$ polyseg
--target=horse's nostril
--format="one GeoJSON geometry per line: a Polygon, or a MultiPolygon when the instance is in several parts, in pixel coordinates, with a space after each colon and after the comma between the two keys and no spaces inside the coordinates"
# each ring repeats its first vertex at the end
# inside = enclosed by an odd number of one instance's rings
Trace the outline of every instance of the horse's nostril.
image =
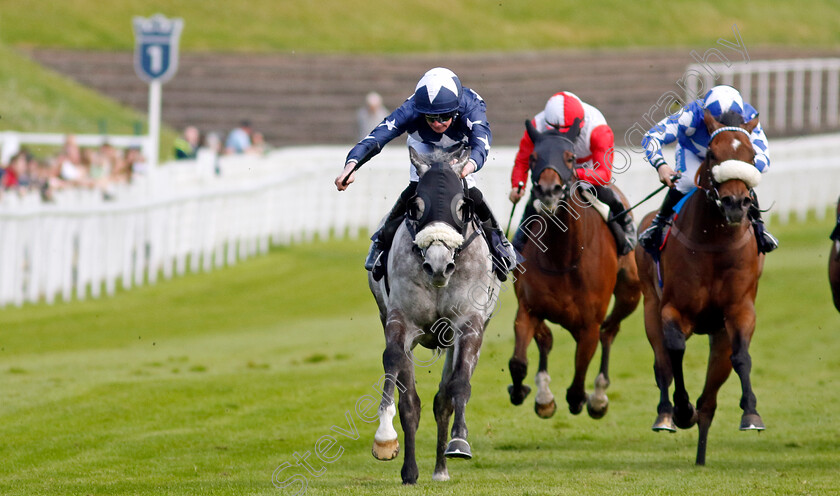
{"type": "Polygon", "coordinates": [[[455,268],[455,264],[451,262],[449,262],[446,266],[444,273],[444,275],[448,277],[454,272],[455,268]]]}
{"type": "Polygon", "coordinates": [[[432,276],[433,274],[433,270],[431,266],[428,262],[424,262],[422,266],[422,267],[424,271],[427,275],[432,276]]]}
{"type": "Polygon", "coordinates": [[[742,200],[742,207],[745,208],[749,208],[752,204],[752,199],[747,197],[742,200]]]}
{"type": "Polygon", "coordinates": [[[553,187],[552,191],[554,195],[559,195],[562,191],[562,186],[558,184],[553,187]]]}

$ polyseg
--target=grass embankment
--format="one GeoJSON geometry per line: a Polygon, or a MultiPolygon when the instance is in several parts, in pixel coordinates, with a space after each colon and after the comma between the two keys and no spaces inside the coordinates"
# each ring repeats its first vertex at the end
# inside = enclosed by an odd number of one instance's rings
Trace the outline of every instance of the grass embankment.
{"type": "MultiPolygon", "coordinates": [[[[510,406],[506,393],[515,301],[508,291],[489,327],[473,386],[467,417],[475,459],[450,461],[450,483],[432,483],[435,429],[431,406],[441,364],[416,370],[423,410],[418,439],[419,487],[401,488],[398,470],[403,459],[383,464],[369,455],[375,425],[359,421],[353,406],[381,376],[382,333],[361,265],[365,241],[345,241],[274,249],[270,255],[212,273],[193,275],[100,300],[4,309],[0,314],[0,494],[294,494],[295,485],[280,491],[270,484],[275,467],[309,451],[313,468],[326,470],[318,479],[297,468],[309,481],[308,494],[336,495],[365,494],[508,495],[512,494],[627,495],[652,494],[709,495],[777,494],[835,495],[840,461],[840,345],[837,313],[831,305],[826,273],[831,219],[796,225],[772,226],[783,247],[768,258],[758,297],[758,327],[752,343],[753,381],[767,432],[738,432],[740,387],[734,373],[721,391],[718,412],[710,434],[707,467],[695,468],[696,430],[669,435],[650,432],[658,397],[652,374],[652,354],[644,336],[640,309],[627,321],[614,346],[609,414],[600,421],[568,414],[562,399],[572,375],[572,342],[566,332],[555,328],[555,346],[549,367],[560,408],[552,420],[537,419],[532,408],[533,394],[522,407],[510,406]],[[361,435],[357,441],[338,436],[344,451],[336,462],[325,465],[315,458],[313,444],[335,426],[348,430],[347,411],[361,435]]],[[[702,386],[708,346],[705,337],[689,339],[686,367],[689,392],[696,399],[702,386]]],[[[532,345],[528,382],[532,382],[537,353],[532,345]]]]}
{"type": "Polygon", "coordinates": [[[732,24],[737,25],[747,45],[810,46],[837,46],[840,42],[840,6],[836,2],[767,0],[761,3],[739,4],[718,0],[699,2],[689,0],[625,2],[618,0],[584,3],[567,0],[503,1],[459,0],[444,2],[399,2],[372,0],[363,3],[340,0],[322,0],[318,2],[255,0],[244,3],[198,0],[162,0],[107,2],[80,0],[69,2],[3,0],[0,19],[0,38],[10,44],[92,49],[132,49],[131,18],[159,13],[186,20],[181,44],[185,50],[229,51],[278,51],[348,53],[529,50],[584,48],[669,47],[712,47],[721,36],[730,39],[732,24]]]}

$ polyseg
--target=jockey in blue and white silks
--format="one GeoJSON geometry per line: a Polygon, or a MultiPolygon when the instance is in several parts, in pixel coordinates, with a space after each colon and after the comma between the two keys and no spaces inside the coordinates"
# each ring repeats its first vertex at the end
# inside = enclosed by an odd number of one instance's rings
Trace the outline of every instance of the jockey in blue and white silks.
{"type": "MultiPolygon", "coordinates": [[[[688,104],[677,113],[662,120],[646,133],[642,141],[646,160],[658,171],[661,182],[671,187],[660,209],[651,226],[639,236],[639,243],[649,252],[658,251],[662,241],[662,232],[669,220],[678,201],[694,187],[694,176],[705,158],[710,138],[704,119],[704,114],[707,109],[717,121],[730,126],[738,126],[757,117],[759,113],[748,103],[744,102],[739,92],[731,86],[721,85],[712,88],[704,97],[688,104]],[[673,183],[671,178],[675,175],[674,169],[667,164],[663,155],[663,147],[676,141],[676,169],[680,177],[673,183]]],[[[755,154],[755,165],[759,172],[764,173],[769,169],[770,161],[767,138],[759,122],[749,135],[755,154]]],[[[759,250],[766,253],[778,248],[778,241],[765,230],[757,205],[750,212],[750,219],[756,229],[759,250]]]]}
{"type": "MultiPolygon", "coordinates": [[[[469,195],[475,207],[475,212],[492,238],[491,251],[496,258],[499,278],[504,282],[507,272],[516,265],[516,253],[502,232],[471,175],[483,166],[491,146],[492,136],[486,116],[485,101],[474,90],[462,86],[458,77],[448,69],[440,67],[429,70],[417,83],[414,94],[388,116],[349,151],[344,169],[335,182],[340,192],[354,181],[353,172],[358,166],[377,154],[383,146],[404,133],[408,134],[407,145],[424,155],[438,148],[449,152],[463,144],[470,148],[470,157],[461,174],[467,183],[469,195]]],[[[405,213],[408,202],[415,192],[419,178],[415,169],[410,167],[410,185],[403,191],[381,229],[373,235],[371,249],[364,266],[373,272],[376,279],[381,276],[382,271],[374,269],[385,266],[383,255],[389,247],[405,213]]]]}

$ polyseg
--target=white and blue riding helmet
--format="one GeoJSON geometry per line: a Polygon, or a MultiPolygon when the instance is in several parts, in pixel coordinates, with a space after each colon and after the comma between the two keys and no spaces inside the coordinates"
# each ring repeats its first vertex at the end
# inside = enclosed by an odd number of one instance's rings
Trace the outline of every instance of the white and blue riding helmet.
{"type": "Polygon", "coordinates": [[[417,111],[422,114],[440,115],[458,111],[462,89],[461,81],[451,70],[441,67],[437,67],[426,72],[416,85],[414,96],[414,104],[417,111]]]}
{"type": "Polygon", "coordinates": [[[744,103],[741,94],[734,87],[727,85],[720,85],[714,87],[708,91],[704,98],[704,109],[709,111],[715,119],[719,121],[723,113],[731,112],[743,117],[744,111],[744,103]]]}

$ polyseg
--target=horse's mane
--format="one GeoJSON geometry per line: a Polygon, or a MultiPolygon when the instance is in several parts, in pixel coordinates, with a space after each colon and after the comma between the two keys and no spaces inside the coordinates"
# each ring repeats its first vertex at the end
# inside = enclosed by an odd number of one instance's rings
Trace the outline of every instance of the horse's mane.
{"type": "Polygon", "coordinates": [[[718,120],[718,121],[725,126],[730,126],[739,127],[744,124],[744,119],[741,115],[734,111],[730,111],[723,112],[718,120]]]}
{"type": "Polygon", "coordinates": [[[438,148],[436,148],[430,152],[421,154],[422,161],[429,166],[439,164],[444,165],[451,169],[450,160],[458,158],[458,153],[452,151],[448,151],[438,148]]]}

